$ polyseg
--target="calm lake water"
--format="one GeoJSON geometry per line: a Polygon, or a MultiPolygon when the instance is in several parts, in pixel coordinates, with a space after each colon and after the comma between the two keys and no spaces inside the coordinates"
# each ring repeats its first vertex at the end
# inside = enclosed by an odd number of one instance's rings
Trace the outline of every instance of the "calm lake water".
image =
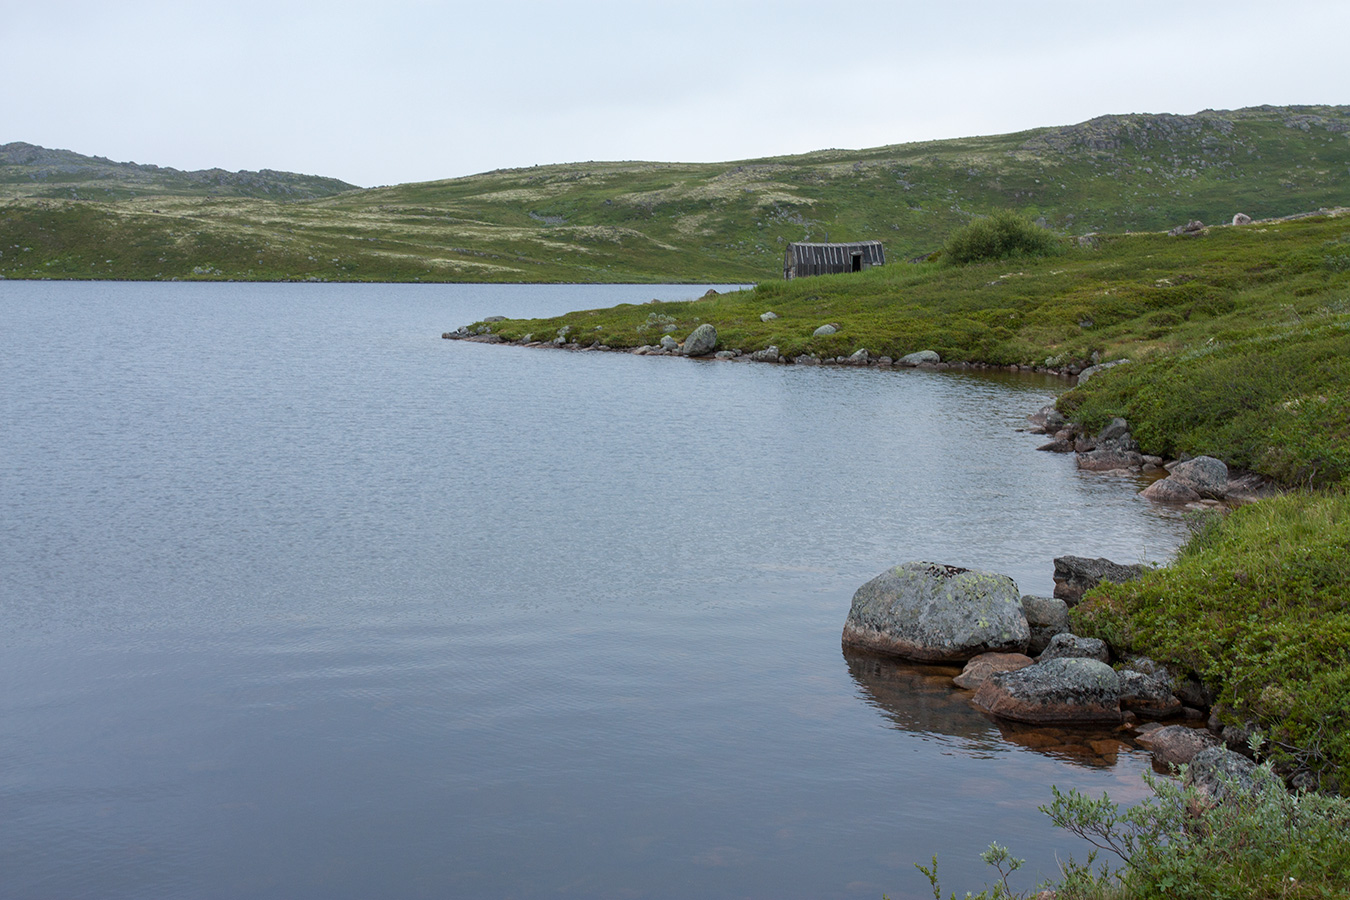
{"type": "Polygon", "coordinates": [[[1137,799],[1148,757],[1101,734],[1012,731],[974,711],[943,675],[839,649],[852,591],[889,565],[921,559],[1006,572],[1028,593],[1051,593],[1052,557],[1069,553],[1133,562],[1165,559],[1182,537],[1183,523],[1139,499],[1129,479],[1077,473],[1071,457],[1033,452],[1042,439],[1016,431],[1062,384],[1033,377],[786,367],[521,349],[442,341],[441,332],[492,314],[518,316],[699,295],[705,288],[6,283],[0,286],[0,889],[5,898],[863,898],[932,896],[913,863],[939,855],[945,888],[965,892],[988,880],[977,854],[995,839],[1029,860],[1019,888],[1055,874],[1055,857],[1087,850],[1037,812],[1053,784],[1137,799]]]}

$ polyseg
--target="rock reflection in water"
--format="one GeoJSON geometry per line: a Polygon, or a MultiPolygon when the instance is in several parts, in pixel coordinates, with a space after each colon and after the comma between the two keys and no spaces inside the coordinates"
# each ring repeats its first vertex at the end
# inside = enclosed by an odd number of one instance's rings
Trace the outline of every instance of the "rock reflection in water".
{"type": "Polygon", "coordinates": [[[973,755],[986,755],[1012,745],[1030,749],[1067,763],[1096,768],[1115,766],[1119,752],[1133,748],[1123,737],[1123,733],[1110,728],[1090,727],[1041,727],[1001,721],[974,707],[970,702],[975,692],[955,688],[951,679],[961,671],[960,667],[915,664],[845,646],[842,651],[851,675],[865,699],[899,729],[936,736],[973,755]]]}

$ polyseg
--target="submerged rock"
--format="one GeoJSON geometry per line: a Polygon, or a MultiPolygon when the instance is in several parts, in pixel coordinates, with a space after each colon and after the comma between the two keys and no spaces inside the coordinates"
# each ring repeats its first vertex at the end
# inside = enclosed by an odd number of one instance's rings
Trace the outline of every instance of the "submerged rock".
{"type": "Polygon", "coordinates": [[[960,674],[952,680],[957,687],[969,690],[977,690],[986,678],[997,672],[1015,671],[1033,664],[1033,660],[1028,655],[1017,653],[985,653],[971,659],[960,674]]]}
{"type": "Polygon", "coordinates": [[[1110,667],[1098,660],[1082,658],[1063,658],[1044,662],[1012,672],[997,673],[986,679],[976,694],[973,703],[1000,717],[1032,724],[1066,724],[1104,722],[1116,723],[1122,720],[1119,705],[1119,678],[1110,667]]]}
{"type": "Polygon", "coordinates": [[[962,662],[985,652],[1023,653],[1031,636],[1014,581],[1008,576],[925,562],[911,562],[892,568],[860,587],[854,596],[843,634],[843,642],[921,662],[962,662]]]}

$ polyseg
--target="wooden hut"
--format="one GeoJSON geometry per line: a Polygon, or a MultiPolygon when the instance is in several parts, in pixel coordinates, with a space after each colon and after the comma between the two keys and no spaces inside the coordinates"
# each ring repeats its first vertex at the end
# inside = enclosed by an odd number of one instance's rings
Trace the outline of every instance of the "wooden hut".
{"type": "Polygon", "coordinates": [[[846,243],[817,243],[795,242],[788,245],[784,260],[784,278],[789,279],[817,275],[855,272],[875,266],[885,265],[884,250],[880,240],[846,243]]]}

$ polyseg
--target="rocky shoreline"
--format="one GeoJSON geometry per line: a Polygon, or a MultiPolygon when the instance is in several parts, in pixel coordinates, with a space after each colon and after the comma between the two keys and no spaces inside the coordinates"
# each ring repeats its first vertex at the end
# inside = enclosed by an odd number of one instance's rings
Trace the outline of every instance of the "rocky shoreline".
{"type": "Polygon", "coordinates": [[[1104,581],[1122,582],[1140,576],[1145,567],[1119,565],[1107,560],[1067,556],[1055,559],[1055,597],[1020,595],[1013,580],[1005,575],[928,562],[904,563],[882,573],[856,591],[842,634],[843,646],[919,664],[964,665],[949,684],[973,707],[999,722],[1036,728],[1111,728],[1114,740],[1149,751],[1159,772],[1187,764],[1189,779],[1203,788],[1236,778],[1246,784],[1256,777],[1248,728],[1222,724],[1212,708],[1214,696],[1192,673],[1177,673],[1144,656],[1121,656],[1102,640],[1072,634],[1068,613],[1085,591],[1104,581]]]}
{"type": "MultiPolygon", "coordinates": [[[[491,344],[504,344],[535,349],[556,349],[574,352],[612,352],[655,357],[676,357],[715,361],[749,362],[785,365],[866,367],[883,369],[910,368],[933,370],[986,371],[1041,374],[1055,377],[1080,379],[1122,362],[1100,363],[1098,359],[1063,361],[1048,360],[1045,365],[999,365],[977,362],[943,360],[935,350],[918,350],[898,358],[874,354],[863,347],[848,356],[829,357],[811,354],[783,355],[775,344],[750,352],[738,348],[716,350],[717,336],[714,326],[706,323],[697,327],[682,342],[667,334],[656,344],[627,348],[612,347],[597,341],[586,342],[576,339],[569,327],[563,327],[552,340],[536,340],[532,333],[518,340],[509,340],[494,332],[493,325],[506,319],[492,315],[475,326],[464,326],[442,334],[442,339],[491,344]]],[[[818,335],[834,334],[839,326],[828,322],[815,330],[818,335]]]]}

